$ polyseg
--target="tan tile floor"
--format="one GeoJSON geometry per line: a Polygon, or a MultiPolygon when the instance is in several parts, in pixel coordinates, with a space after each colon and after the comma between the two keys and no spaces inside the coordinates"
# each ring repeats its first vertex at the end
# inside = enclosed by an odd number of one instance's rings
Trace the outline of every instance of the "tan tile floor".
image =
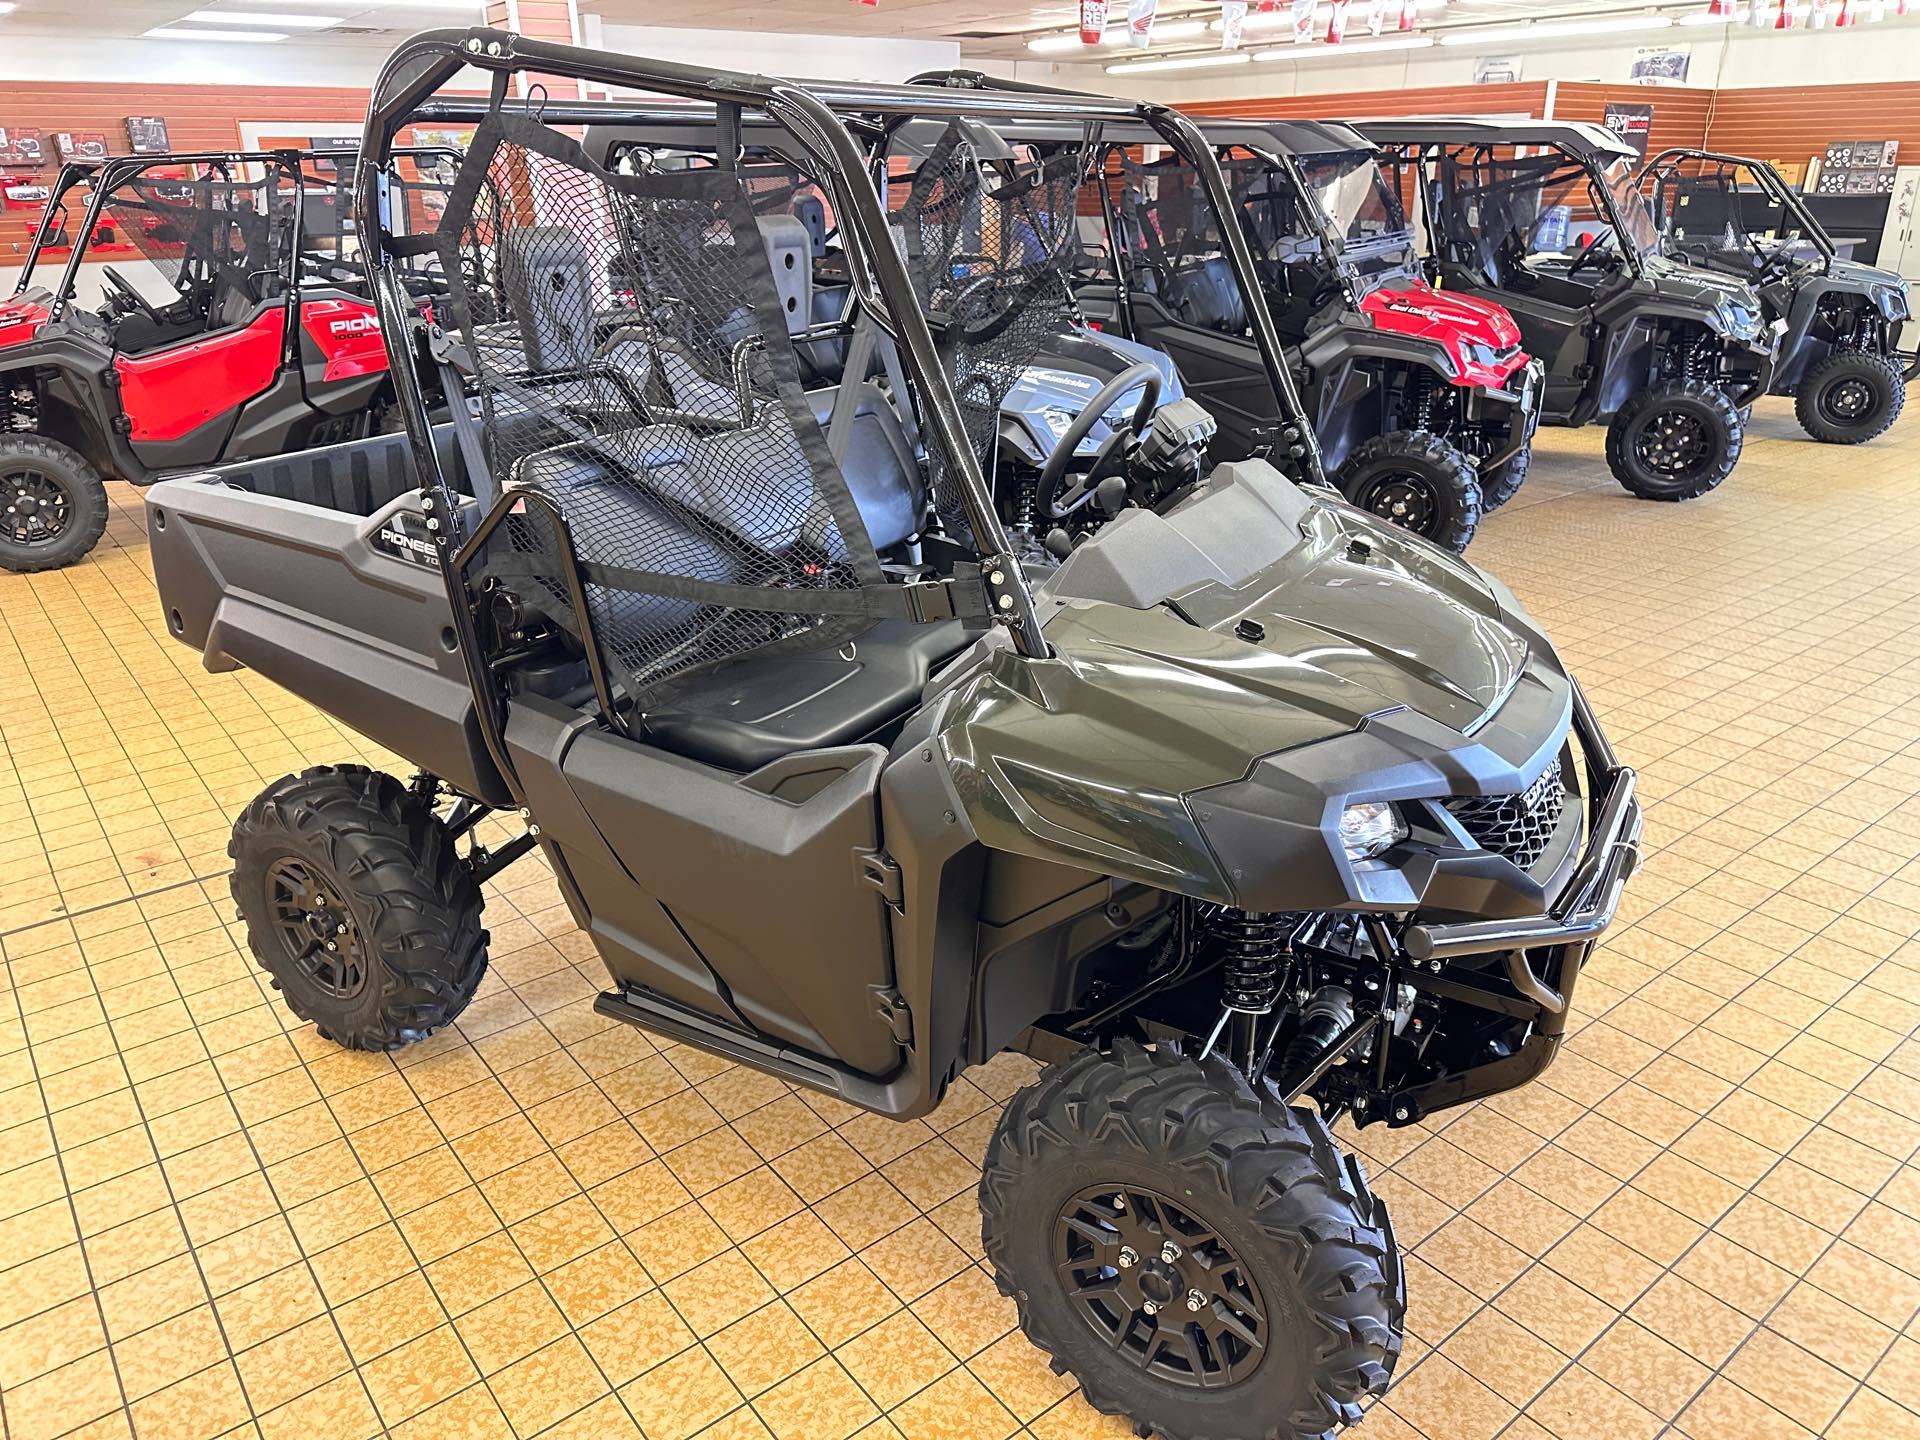
{"type": "MultiPolygon", "coordinates": [[[[290,1022],[237,942],[223,873],[229,818],[264,783],[307,763],[386,756],[250,674],[207,676],[158,624],[135,497],[121,489],[108,543],[82,568],[0,585],[0,1412],[13,1440],[65,1435],[312,1440],[448,1436],[981,1440],[1118,1435],[1037,1361],[980,1266],[973,1184],[998,1103],[1030,1072],[1008,1058],[965,1081],[930,1122],[896,1126],[595,1017],[600,971],[537,862],[508,871],[489,896],[494,964],[459,1026],[394,1059],[341,1053],[290,1022]]],[[[1645,784],[1651,857],[1578,993],[1578,1030],[1542,1083],[1414,1129],[1359,1138],[1410,1252],[1409,1344],[1396,1387],[1356,1433],[1371,1439],[1752,1440],[1920,1436],[1920,1002],[1920,419],[1865,451],[1814,446],[1771,401],[1723,494],[1683,508],[1631,502],[1604,476],[1598,432],[1548,434],[1528,488],[1477,544],[1554,634],[1645,784]]]]}

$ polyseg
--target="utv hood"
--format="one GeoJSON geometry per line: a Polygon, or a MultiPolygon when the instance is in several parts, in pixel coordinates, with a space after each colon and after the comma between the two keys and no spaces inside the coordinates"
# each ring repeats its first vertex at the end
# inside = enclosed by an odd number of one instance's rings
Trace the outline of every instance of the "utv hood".
{"type": "MultiPolygon", "coordinates": [[[[1389,715],[1463,747],[1514,692],[1541,642],[1523,615],[1507,613],[1493,585],[1463,563],[1358,511],[1288,485],[1262,461],[1220,466],[1198,495],[1166,514],[1127,510],[1055,572],[1039,592],[1051,657],[1023,660],[1002,646],[954,690],[939,730],[966,809],[988,843],[1199,893],[1220,893],[1219,876],[1208,877],[1184,796],[1246,777],[1261,758],[1349,735],[1389,715]]],[[[1534,737],[1541,748],[1557,744],[1560,729],[1534,737]]]]}
{"type": "Polygon", "coordinates": [[[1835,259],[1829,268],[1828,279],[1832,284],[1866,294],[1885,319],[1896,321],[1906,320],[1911,314],[1911,300],[1909,282],[1897,272],[1851,260],[1835,259]]]}
{"type": "Polygon", "coordinates": [[[1753,340],[1759,336],[1764,325],[1760,296],[1748,282],[1682,264],[1662,255],[1654,254],[1645,257],[1645,280],[1665,301],[1706,312],[1708,322],[1718,334],[1737,340],[1753,340]]]}
{"type": "Polygon", "coordinates": [[[1418,280],[1385,285],[1364,295],[1360,307],[1380,330],[1427,339],[1443,347],[1451,358],[1456,376],[1470,383],[1499,385],[1526,361],[1519,329],[1506,308],[1485,300],[1436,289],[1418,280]]]}
{"type": "Polygon", "coordinates": [[[18,346],[33,340],[50,318],[50,310],[44,302],[51,298],[47,291],[35,290],[0,302],[0,349],[18,346]]]}

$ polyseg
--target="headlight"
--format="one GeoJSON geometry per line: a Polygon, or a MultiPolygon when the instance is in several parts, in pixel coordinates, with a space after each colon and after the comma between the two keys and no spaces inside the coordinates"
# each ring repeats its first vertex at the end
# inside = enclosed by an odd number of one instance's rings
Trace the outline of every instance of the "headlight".
{"type": "Polygon", "coordinates": [[[1408,835],[1407,825],[1393,806],[1385,802],[1363,802],[1348,806],[1342,813],[1339,829],[1342,844],[1349,859],[1358,861],[1376,856],[1408,835]]]}
{"type": "Polygon", "coordinates": [[[1041,411],[1051,431],[1051,439],[1056,442],[1074,422],[1077,417],[1076,412],[1060,408],[1049,407],[1041,411]]]}

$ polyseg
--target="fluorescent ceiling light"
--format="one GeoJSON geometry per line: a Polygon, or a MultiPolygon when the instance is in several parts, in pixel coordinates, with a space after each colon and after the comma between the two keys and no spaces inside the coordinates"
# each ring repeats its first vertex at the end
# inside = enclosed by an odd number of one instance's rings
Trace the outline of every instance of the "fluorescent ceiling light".
{"type": "Polygon", "coordinates": [[[0,16],[9,13],[16,8],[15,0],[0,0],[0,16]]]}
{"type": "MultiPolygon", "coordinates": [[[[1207,33],[1207,22],[1197,21],[1174,21],[1155,25],[1150,33],[1155,42],[1195,38],[1207,33]]],[[[1026,48],[1035,53],[1063,53],[1068,51],[1097,48],[1083,44],[1077,32],[1042,37],[1029,41],[1026,48]]],[[[1127,43],[1127,27],[1123,24],[1109,26],[1103,33],[1100,46],[1117,46],[1127,43]]]]}
{"type": "Polygon", "coordinates": [[[290,37],[284,32],[257,30],[207,30],[158,27],[144,32],[147,38],[214,42],[267,43],[283,41],[290,37]]]}
{"type": "Polygon", "coordinates": [[[290,28],[323,28],[341,23],[343,17],[337,16],[274,12],[199,10],[182,17],[182,21],[208,24],[262,27],[283,26],[290,28]]]}
{"type": "Polygon", "coordinates": [[[1300,61],[1315,58],[1339,58],[1380,52],[1421,49],[1433,46],[1435,42],[1432,36],[1416,35],[1332,44],[1298,45],[1260,51],[1253,57],[1260,62],[1300,61]]]}
{"type": "Polygon", "coordinates": [[[1439,44],[1446,46],[1478,45],[1486,42],[1505,43],[1670,28],[1674,23],[1671,17],[1663,15],[1631,15],[1584,21],[1543,22],[1526,25],[1482,27],[1453,31],[1439,36],[1439,44]]]}
{"type": "Polygon", "coordinates": [[[1250,57],[1246,51],[1232,51],[1110,65],[1104,67],[1107,74],[1126,74],[1219,67],[1247,63],[1250,57]]]}

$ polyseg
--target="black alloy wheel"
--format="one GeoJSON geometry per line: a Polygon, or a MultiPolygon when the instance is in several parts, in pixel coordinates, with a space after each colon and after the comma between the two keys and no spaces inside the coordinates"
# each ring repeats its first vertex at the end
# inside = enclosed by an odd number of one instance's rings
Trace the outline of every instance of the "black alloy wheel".
{"type": "Polygon", "coordinates": [[[70,447],[35,434],[0,435],[0,570],[26,573],[56,569],[77,561],[90,551],[104,533],[109,506],[101,479],[84,458],[70,447]]]}
{"type": "Polygon", "coordinates": [[[1256,1281],[1227,1240],[1192,1211],[1155,1190],[1136,1185],[1095,1185],[1069,1198],[1055,1224],[1053,1246],[1056,1270],[1069,1297],[1092,1330],[1121,1357],[1163,1379],[1198,1388],[1233,1384],[1256,1369],[1264,1355],[1268,1337],[1267,1312],[1256,1281]]]}
{"type": "Polygon", "coordinates": [[[284,856],[270,864],[266,873],[266,902],[274,929],[285,951],[285,960],[320,992],[337,1000],[351,1000],[364,989],[367,977],[366,959],[360,935],[347,906],[306,862],[296,856],[284,856]]]}
{"type": "Polygon", "coordinates": [[[1353,505],[1457,554],[1465,550],[1482,516],[1482,493],[1472,460],[1442,438],[1426,431],[1398,431],[1375,436],[1356,447],[1330,478],[1335,488],[1353,505]]]}
{"type": "Polygon", "coordinates": [[[72,506],[68,493],[57,477],[37,468],[15,467],[0,475],[0,497],[5,499],[4,516],[0,524],[0,534],[13,544],[22,545],[46,544],[56,540],[68,525],[72,506]]]}
{"type": "Polygon", "coordinates": [[[1796,419],[1810,436],[1825,443],[1859,444],[1883,434],[1898,418],[1904,406],[1906,381],[1895,361],[1885,355],[1864,351],[1838,351],[1811,367],[1795,394],[1796,419]]]}
{"type": "Polygon", "coordinates": [[[1610,420],[1605,445],[1609,469],[1627,491],[1645,500],[1678,501],[1696,498],[1716,489],[1731,472],[1744,446],[1744,431],[1737,409],[1724,391],[1712,382],[1694,379],[1662,382],[1634,395],[1610,420]]]}

